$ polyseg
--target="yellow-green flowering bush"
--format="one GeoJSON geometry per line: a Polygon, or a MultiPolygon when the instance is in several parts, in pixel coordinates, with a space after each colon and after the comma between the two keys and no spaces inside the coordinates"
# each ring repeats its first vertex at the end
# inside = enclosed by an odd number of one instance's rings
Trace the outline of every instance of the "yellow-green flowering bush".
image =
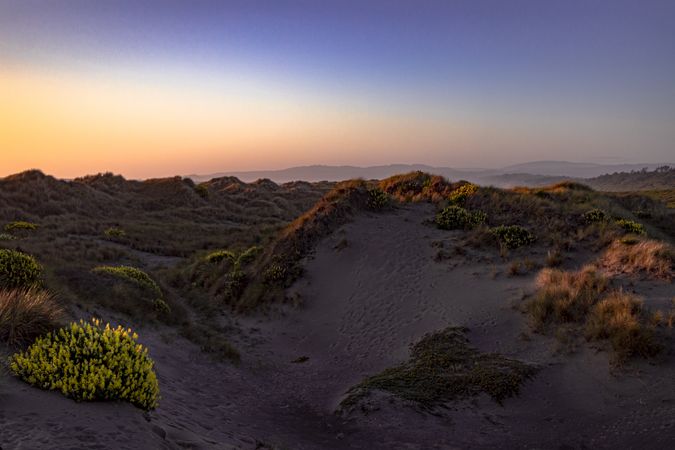
{"type": "Polygon", "coordinates": [[[462,185],[456,189],[452,191],[448,197],[450,204],[455,205],[464,205],[468,197],[476,193],[478,189],[477,185],[471,183],[467,183],[462,185]]]}
{"type": "Polygon", "coordinates": [[[42,267],[33,256],[14,250],[4,249],[0,249],[0,288],[5,288],[9,289],[18,288],[28,288],[40,284],[40,280],[42,273],[42,267]]]}
{"type": "Polygon", "coordinates": [[[618,225],[627,232],[630,233],[638,234],[642,235],[646,234],[646,230],[644,226],[637,222],[631,220],[625,219],[620,219],[616,221],[617,226],[618,225]]]}
{"type": "Polygon", "coordinates": [[[146,348],[136,342],[138,336],[130,330],[121,327],[113,328],[107,323],[104,327],[98,319],[92,319],[91,322],[80,321],[39,338],[24,352],[19,352],[10,358],[11,371],[28,383],[43,389],[58,390],[67,396],[79,401],[108,400],[125,400],[144,410],[154,409],[158,405],[159,391],[158,382],[153,368],[154,363],[148,356],[146,348]]]}

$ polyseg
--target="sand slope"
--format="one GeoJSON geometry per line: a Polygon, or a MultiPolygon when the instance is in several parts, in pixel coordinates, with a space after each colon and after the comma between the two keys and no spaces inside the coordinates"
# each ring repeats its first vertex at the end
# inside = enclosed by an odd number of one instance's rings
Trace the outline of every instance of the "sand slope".
{"type": "Polygon", "coordinates": [[[0,376],[0,444],[3,449],[78,448],[281,448],[304,449],[335,448],[374,449],[411,448],[665,448],[675,440],[675,367],[671,357],[656,367],[644,363],[617,377],[609,373],[606,354],[583,348],[572,356],[555,355],[551,338],[536,336],[524,341],[520,333],[528,331],[521,314],[511,307],[531,288],[532,276],[510,278],[505,275],[506,264],[480,254],[436,262],[433,241],[444,240],[450,244],[460,232],[440,231],[421,222],[434,214],[431,205],[408,205],[384,214],[364,214],[322,242],[306,264],[306,274],[288,293],[303,302],[299,308],[283,307],[270,316],[239,318],[240,331],[232,337],[244,357],[240,366],[214,362],[169,330],[140,327],[139,332],[156,362],[163,396],[159,408],[147,415],[125,404],[79,404],[52,393],[35,390],[5,374],[0,376]],[[424,414],[382,395],[373,399],[370,413],[335,414],[335,410],[347,389],[367,376],[406,359],[409,344],[424,334],[451,325],[469,326],[471,343],[484,351],[497,351],[543,367],[535,379],[525,384],[519,397],[506,400],[502,407],[484,397],[454,405],[436,415],[424,414]],[[309,358],[303,363],[290,362],[301,356],[309,358]]]}

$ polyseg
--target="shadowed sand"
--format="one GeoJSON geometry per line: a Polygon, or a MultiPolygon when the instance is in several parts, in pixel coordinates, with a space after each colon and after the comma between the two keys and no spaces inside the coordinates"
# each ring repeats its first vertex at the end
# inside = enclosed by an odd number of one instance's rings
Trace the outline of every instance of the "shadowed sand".
{"type": "MultiPolygon", "coordinates": [[[[507,265],[493,255],[477,253],[437,262],[433,241],[452,242],[461,232],[441,231],[422,222],[434,214],[433,205],[409,204],[383,214],[362,214],[320,243],[313,258],[306,262],[306,273],[289,291],[289,297],[297,299],[301,306],[278,308],[269,315],[238,319],[236,335],[232,339],[243,354],[241,365],[214,362],[168,328],[136,327],[156,363],[162,396],[158,410],[145,414],[127,404],[76,403],[56,393],[37,390],[3,373],[0,379],[0,442],[3,449],[76,448],[169,448],[173,449],[276,448],[308,449],[327,448],[381,449],[474,448],[664,448],[675,439],[675,369],[671,357],[657,367],[640,362],[616,378],[608,368],[608,354],[584,348],[570,356],[553,353],[553,339],[529,334],[523,315],[513,308],[533,286],[533,276],[506,277],[507,265]],[[471,344],[482,351],[496,352],[541,366],[540,373],[522,386],[520,395],[499,405],[484,396],[450,405],[431,414],[421,412],[383,393],[370,397],[364,411],[335,412],[346,391],[365,377],[407,359],[409,344],[427,333],[453,325],[468,327],[471,344]]],[[[662,285],[655,290],[661,293],[673,288],[662,285]]]]}

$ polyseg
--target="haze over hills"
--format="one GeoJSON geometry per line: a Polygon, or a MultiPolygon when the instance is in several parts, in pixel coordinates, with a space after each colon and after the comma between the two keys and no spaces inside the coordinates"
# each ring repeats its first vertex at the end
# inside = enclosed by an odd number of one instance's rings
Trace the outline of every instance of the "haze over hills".
{"type": "Polygon", "coordinates": [[[382,179],[400,172],[421,171],[437,174],[453,180],[462,179],[476,183],[508,187],[516,185],[542,185],[566,179],[586,179],[614,173],[637,171],[644,169],[653,170],[659,167],[672,164],[600,164],[559,161],[536,161],[509,166],[499,169],[459,169],[447,167],[438,167],[420,164],[396,164],[364,167],[319,165],[302,166],[273,170],[221,172],[209,174],[195,174],[187,176],[197,182],[225,176],[233,176],[245,182],[266,178],[279,183],[301,180],[310,182],[319,181],[339,181],[358,178],[369,179],[382,179]]]}

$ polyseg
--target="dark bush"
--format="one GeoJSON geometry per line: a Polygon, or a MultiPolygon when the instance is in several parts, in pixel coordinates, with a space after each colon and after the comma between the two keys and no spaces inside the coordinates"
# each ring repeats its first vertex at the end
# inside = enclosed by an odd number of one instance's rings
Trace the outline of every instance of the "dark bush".
{"type": "Polygon", "coordinates": [[[531,244],[535,241],[535,237],[526,229],[518,225],[507,226],[501,225],[490,230],[500,241],[506,245],[506,247],[512,249],[531,244]]]}
{"type": "Polygon", "coordinates": [[[461,207],[454,205],[450,205],[439,212],[436,216],[435,222],[439,228],[448,230],[465,229],[470,229],[485,222],[486,218],[486,214],[481,211],[469,211],[461,207]]]}

